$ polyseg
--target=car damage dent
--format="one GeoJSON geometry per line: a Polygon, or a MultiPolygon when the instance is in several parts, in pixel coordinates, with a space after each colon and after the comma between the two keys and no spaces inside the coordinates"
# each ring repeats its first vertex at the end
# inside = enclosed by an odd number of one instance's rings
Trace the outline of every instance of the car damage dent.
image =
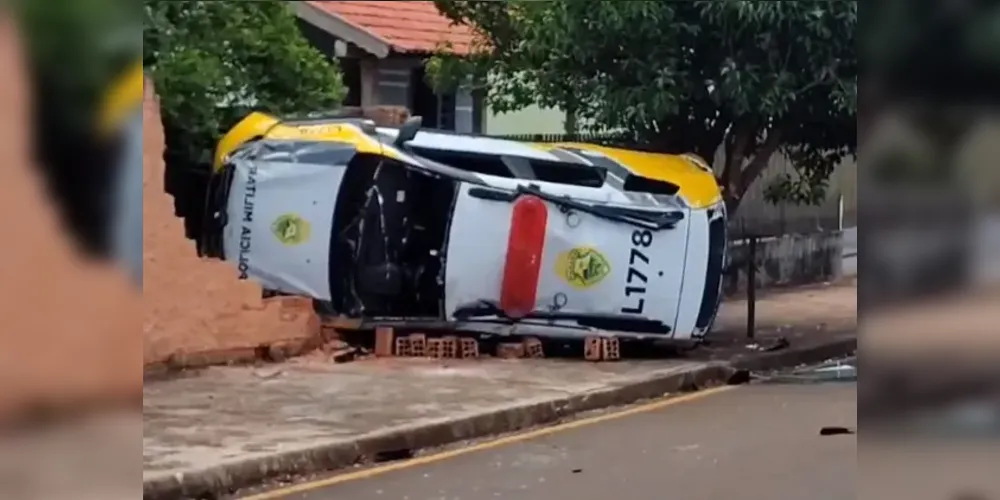
{"type": "Polygon", "coordinates": [[[441,314],[444,293],[442,274],[445,260],[447,236],[456,181],[414,169],[410,166],[394,159],[362,154],[350,167],[338,198],[336,232],[332,258],[341,272],[330,275],[332,289],[339,290],[338,296],[328,308],[349,316],[372,317],[435,317],[441,314]],[[339,252],[344,258],[335,257],[339,252]]]}

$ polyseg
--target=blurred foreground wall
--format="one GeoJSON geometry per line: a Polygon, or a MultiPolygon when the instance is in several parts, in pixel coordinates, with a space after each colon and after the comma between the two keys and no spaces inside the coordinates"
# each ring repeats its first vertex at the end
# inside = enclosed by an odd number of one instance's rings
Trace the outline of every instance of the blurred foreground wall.
{"type": "Polygon", "coordinates": [[[185,238],[182,220],[174,216],[173,199],[164,191],[163,134],[153,83],[146,81],[144,100],[144,216],[143,298],[145,306],[143,326],[144,344],[144,363],[147,370],[174,367],[187,367],[254,359],[263,355],[280,355],[277,351],[302,349],[302,344],[316,338],[317,328],[310,302],[302,299],[282,298],[262,300],[260,287],[250,282],[238,281],[236,270],[226,263],[199,259],[193,242],[185,238]]]}
{"type": "Polygon", "coordinates": [[[21,51],[13,24],[0,13],[0,72],[5,78],[0,84],[0,222],[6,231],[0,249],[0,405],[0,423],[12,418],[34,416],[37,411],[58,411],[117,400],[142,401],[142,370],[138,359],[141,343],[138,333],[140,298],[123,273],[108,265],[85,261],[77,252],[46,191],[40,170],[31,163],[29,98],[32,89],[25,74],[21,51]]]}

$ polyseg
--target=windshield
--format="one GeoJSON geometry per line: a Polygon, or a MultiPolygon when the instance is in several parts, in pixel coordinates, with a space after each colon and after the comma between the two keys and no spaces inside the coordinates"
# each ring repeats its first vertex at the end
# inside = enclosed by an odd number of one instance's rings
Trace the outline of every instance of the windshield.
{"type": "Polygon", "coordinates": [[[569,161],[547,160],[514,155],[500,155],[489,153],[447,150],[415,146],[410,146],[406,149],[416,155],[465,170],[500,177],[533,180],[589,187],[600,187],[604,185],[607,172],[602,168],[594,168],[580,161],[569,161]]]}
{"type": "Polygon", "coordinates": [[[672,210],[668,212],[648,210],[582,201],[566,195],[558,195],[546,192],[534,184],[526,186],[520,185],[513,192],[494,188],[478,187],[470,190],[469,195],[478,198],[512,203],[520,197],[526,195],[532,195],[556,205],[566,211],[576,210],[609,220],[620,222],[642,228],[655,230],[668,229],[672,228],[684,218],[684,212],[679,210],[672,210]]]}

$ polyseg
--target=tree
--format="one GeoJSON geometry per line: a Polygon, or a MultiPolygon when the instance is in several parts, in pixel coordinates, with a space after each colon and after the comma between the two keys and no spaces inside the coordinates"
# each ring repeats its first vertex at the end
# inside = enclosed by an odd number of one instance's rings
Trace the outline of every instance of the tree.
{"type": "Polygon", "coordinates": [[[298,29],[295,15],[289,9],[287,2],[276,0],[252,1],[146,0],[143,45],[144,64],[150,69],[159,96],[167,139],[168,169],[171,162],[204,165],[209,163],[216,142],[222,134],[251,111],[258,110],[284,115],[336,109],[346,93],[338,67],[331,60],[312,47],[298,29]]]}
{"type": "Polygon", "coordinates": [[[857,5],[854,1],[743,2],[729,1],[672,2],[579,0],[484,2],[461,0],[435,0],[440,11],[456,23],[471,26],[479,35],[473,55],[462,59],[443,51],[429,65],[436,85],[451,85],[471,73],[486,90],[488,102],[497,111],[511,111],[534,103],[574,110],[582,128],[629,131],[637,140],[665,152],[693,152],[711,161],[722,149],[720,180],[728,207],[733,210],[776,152],[785,154],[796,167],[797,175],[780,178],[770,190],[771,196],[804,203],[822,200],[830,173],[845,155],[856,153],[857,63],[855,40],[857,5]]]}
{"type": "Polygon", "coordinates": [[[205,195],[215,145],[223,134],[251,111],[258,110],[281,116],[298,115],[334,110],[339,107],[346,93],[339,69],[332,60],[311,46],[299,30],[296,19],[287,2],[275,0],[234,1],[179,0],[145,0],[145,19],[143,35],[143,63],[150,69],[160,101],[166,147],[164,155],[166,166],[165,189],[174,196],[175,213],[185,219],[186,236],[197,241],[203,233],[205,195]]]}

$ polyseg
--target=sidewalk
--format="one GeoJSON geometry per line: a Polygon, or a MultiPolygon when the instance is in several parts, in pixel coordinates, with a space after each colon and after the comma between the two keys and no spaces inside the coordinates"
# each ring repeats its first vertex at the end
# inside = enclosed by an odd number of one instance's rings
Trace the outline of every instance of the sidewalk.
{"type": "MultiPolygon", "coordinates": [[[[144,498],[182,498],[181,493],[194,496],[207,492],[224,492],[277,475],[306,474],[372,460],[381,453],[422,448],[549,423],[580,412],[613,406],[723,382],[740,366],[712,360],[720,353],[696,352],[686,358],[593,364],[574,360],[504,360],[446,361],[411,359],[383,359],[334,364],[313,355],[263,367],[215,367],[187,377],[147,384],[144,390],[144,498]]],[[[853,350],[856,301],[852,296],[854,287],[849,284],[775,293],[759,299],[760,343],[780,335],[790,339],[793,345],[781,353],[751,353],[738,336],[746,305],[728,301],[718,321],[725,357],[742,356],[756,367],[817,361],[853,350]]]]}

